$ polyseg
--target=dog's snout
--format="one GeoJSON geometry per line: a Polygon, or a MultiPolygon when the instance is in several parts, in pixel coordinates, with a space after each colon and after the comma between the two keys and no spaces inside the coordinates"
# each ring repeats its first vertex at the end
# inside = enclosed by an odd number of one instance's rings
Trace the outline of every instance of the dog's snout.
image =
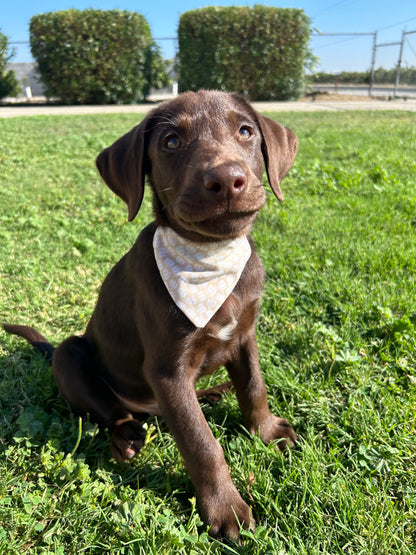
{"type": "Polygon", "coordinates": [[[241,193],[245,189],[247,182],[247,176],[243,169],[238,164],[226,164],[213,168],[205,173],[203,182],[205,188],[221,197],[234,196],[241,193]]]}

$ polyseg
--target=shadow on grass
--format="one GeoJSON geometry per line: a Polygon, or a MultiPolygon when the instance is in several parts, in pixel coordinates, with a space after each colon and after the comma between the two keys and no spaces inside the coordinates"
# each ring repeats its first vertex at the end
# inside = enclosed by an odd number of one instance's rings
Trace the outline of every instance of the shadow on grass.
{"type": "MultiPolygon", "coordinates": [[[[0,417],[1,439],[6,451],[10,448],[24,452],[38,472],[45,475],[59,487],[64,487],[67,483],[79,480],[88,466],[87,473],[96,479],[104,472],[106,481],[111,480],[115,487],[149,490],[158,496],[173,496],[181,511],[189,511],[189,498],[194,495],[194,490],[174,441],[164,421],[152,416],[138,414],[138,420],[145,423],[153,436],[138,455],[128,462],[118,462],[111,458],[109,431],[97,427],[86,418],[80,421],[64,400],[60,398],[49,365],[45,359],[30,347],[25,345],[14,350],[7,341],[0,340],[6,354],[0,357],[0,417]]],[[[202,402],[202,409],[215,435],[221,435],[221,443],[227,442],[242,432],[242,420],[234,394],[229,392],[217,402],[202,402]]]]}

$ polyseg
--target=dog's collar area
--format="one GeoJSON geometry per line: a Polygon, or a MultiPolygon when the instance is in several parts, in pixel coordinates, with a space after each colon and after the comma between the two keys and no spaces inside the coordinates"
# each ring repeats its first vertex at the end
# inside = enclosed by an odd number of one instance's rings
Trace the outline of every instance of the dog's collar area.
{"type": "Polygon", "coordinates": [[[163,281],[174,302],[195,326],[201,328],[205,326],[226,300],[237,283],[251,254],[251,248],[247,236],[223,241],[199,243],[186,239],[167,226],[158,226],[153,239],[153,245],[156,262],[163,281]]]}

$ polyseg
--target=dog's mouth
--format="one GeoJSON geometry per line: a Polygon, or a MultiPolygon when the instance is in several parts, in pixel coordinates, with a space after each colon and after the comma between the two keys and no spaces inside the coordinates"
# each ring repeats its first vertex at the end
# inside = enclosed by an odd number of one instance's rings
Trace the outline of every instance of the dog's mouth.
{"type": "Polygon", "coordinates": [[[243,191],[241,195],[236,195],[221,199],[202,194],[198,195],[192,194],[186,192],[179,196],[170,203],[160,201],[158,208],[158,214],[165,222],[178,232],[196,240],[218,240],[232,238],[248,234],[257,214],[263,206],[265,201],[265,191],[261,184],[248,191],[243,191]]]}
{"type": "Polygon", "coordinates": [[[248,234],[259,210],[251,210],[242,212],[229,212],[225,214],[211,215],[208,217],[198,218],[194,214],[190,218],[188,214],[177,216],[177,221],[182,228],[186,230],[211,239],[224,239],[233,238],[248,234]]]}
{"type": "Polygon", "coordinates": [[[249,195],[242,193],[242,196],[237,196],[233,198],[227,198],[220,200],[201,198],[196,200],[185,195],[179,198],[172,207],[175,216],[188,223],[200,223],[209,222],[213,220],[229,220],[242,221],[246,218],[250,218],[258,212],[263,207],[265,200],[265,192],[261,185],[249,195]]]}
{"type": "Polygon", "coordinates": [[[250,218],[260,210],[256,209],[249,209],[237,211],[233,211],[228,209],[219,209],[214,211],[208,211],[179,210],[175,210],[175,216],[185,223],[192,224],[198,224],[203,225],[207,222],[224,220],[233,221],[241,221],[246,218],[250,218]]]}

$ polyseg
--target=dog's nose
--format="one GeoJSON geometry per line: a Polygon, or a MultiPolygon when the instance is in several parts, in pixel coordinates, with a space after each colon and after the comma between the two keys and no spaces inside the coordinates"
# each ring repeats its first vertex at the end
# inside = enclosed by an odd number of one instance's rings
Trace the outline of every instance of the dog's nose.
{"type": "Polygon", "coordinates": [[[224,164],[211,169],[205,173],[203,182],[206,189],[215,193],[220,197],[234,196],[241,193],[245,189],[247,182],[247,176],[241,167],[236,164],[224,164]]]}

